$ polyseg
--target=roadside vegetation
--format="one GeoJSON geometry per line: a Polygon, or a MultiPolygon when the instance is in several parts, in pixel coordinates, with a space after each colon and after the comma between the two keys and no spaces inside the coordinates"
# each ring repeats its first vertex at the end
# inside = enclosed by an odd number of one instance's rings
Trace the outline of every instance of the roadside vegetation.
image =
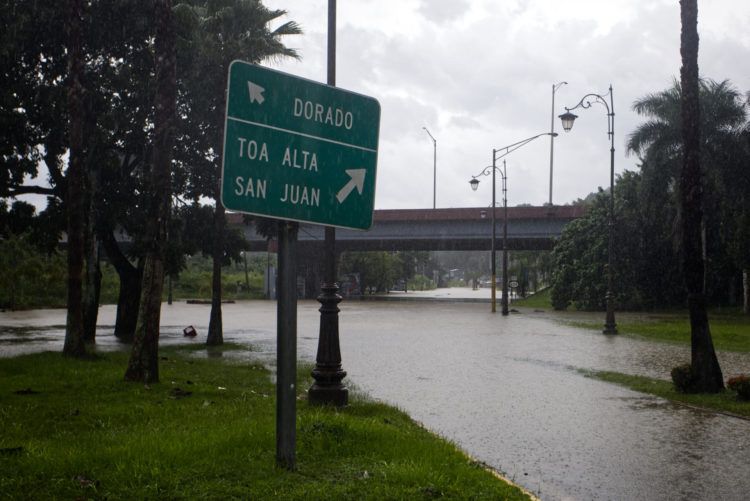
{"type": "MultiPolygon", "coordinates": [[[[632,312],[616,313],[618,335],[642,339],[647,341],[662,342],[690,346],[690,325],[687,311],[673,309],[646,313],[632,312]]],[[[715,308],[708,311],[713,341],[716,349],[746,353],[750,353],[750,316],[743,313],[740,308],[715,308]]],[[[595,330],[601,330],[604,317],[604,312],[600,317],[595,317],[589,312],[566,311],[556,313],[557,319],[567,325],[595,330]]],[[[554,309],[550,299],[550,289],[546,289],[534,295],[513,302],[511,306],[548,310],[554,309]]]]}
{"type": "Polygon", "coordinates": [[[551,288],[546,288],[524,298],[517,299],[512,301],[511,305],[525,308],[544,309],[548,310],[552,308],[550,297],[551,288]]]}
{"type": "MultiPolygon", "coordinates": [[[[310,407],[301,395],[298,401],[297,470],[292,472],[275,466],[275,387],[262,363],[247,359],[246,348],[230,345],[209,348],[202,345],[161,348],[161,382],[148,385],[123,382],[121,372],[127,361],[126,352],[97,354],[81,360],[63,359],[60,354],[49,352],[0,360],[0,376],[4,382],[0,400],[3,426],[0,432],[0,491],[2,499],[510,499],[528,499],[520,490],[507,484],[453,446],[413,422],[404,412],[354,394],[348,407],[310,407]]],[[[309,367],[299,367],[298,388],[310,387],[309,367]]]]}
{"type": "MultiPolygon", "coordinates": [[[[690,346],[690,325],[687,312],[679,314],[671,312],[662,314],[657,313],[647,314],[622,314],[616,317],[618,334],[650,341],[677,344],[690,346]]],[[[726,310],[715,310],[709,312],[709,320],[711,327],[711,332],[715,348],[721,350],[750,353],[750,318],[739,311],[730,312],[726,310]]],[[[576,314],[572,312],[561,316],[564,322],[569,325],[597,330],[601,329],[601,321],[592,319],[590,315],[586,315],[585,319],[577,318],[576,314]]]]}
{"type": "Polygon", "coordinates": [[[635,391],[651,394],[684,404],[750,418],[750,401],[744,401],[739,399],[736,392],[726,389],[714,394],[698,393],[685,393],[676,391],[672,381],[655,379],[646,377],[606,371],[583,371],[584,375],[630,388],[635,391]]]}
{"type": "MultiPolygon", "coordinates": [[[[614,188],[614,240],[616,244],[613,269],[615,301],[619,310],[662,310],[666,308],[683,308],[686,298],[685,272],[677,245],[681,195],[679,187],[683,156],[681,108],[684,82],[675,81],[669,88],[643,96],[631,106],[643,119],[642,123],[627,135],[627,153],[640,158],[638,169],[617,175],[614,188]]],[[[702,278],[707,304],[711,307],[749,304],[750,288],[748,281],[750,262],[750,177],[745,166],[750,158],[749,138],[750,132],[750,96],[736,88],[731,82],[703,79],[694,83],[701,110],[701,178],[703,185],[703,219],[695,224],[704,231],[705,274],[702,278]]],[[[610,192],[601,189],[598,193],[576,203],[588,207],[586,215],[566,226],[552,253],[552,303],[556,309],[572,308],[589,311],[604,310],[607,285],[607,248],[610,192]]]]}
{"type": "MultiPolygon", "coordinates": [[[[67,268],[65,254],[57,251],[49,253],[40,252],[20,238],[10,238],[0,241],[0,265],[9,272],[0,277],[0,308],[15,310],[38,308],[64,308],[66,304],[66,280],[67,268]]],[[[245,273],[244,260],[222,267],[222,297],[228,300],[259,299],[265,297],[263,273],[268,262],[275,267],[276,257],[264,253],[247,253],[247,273],[245,273]]],[[[212,262],[209,258],[197,255],[184,257],[185,267],[171,279],[173,300],[198,299],[211,299],[212,262]]],[[[120,279],[115,269],[106,261],[100,264],[101,274],[101,289],[100,304],[117,304],[120,285],[120,279]]],[[[169,297],[169,278],[166,277],[162,300],[167,301],[169,297]]]]}

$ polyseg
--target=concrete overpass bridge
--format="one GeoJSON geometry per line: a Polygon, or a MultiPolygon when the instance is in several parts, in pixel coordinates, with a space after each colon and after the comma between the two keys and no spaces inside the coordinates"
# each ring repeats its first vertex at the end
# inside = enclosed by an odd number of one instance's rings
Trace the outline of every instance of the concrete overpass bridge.
{"type": "MultiPolygon", "coordinates": [[[[336,229],[336,247],[337,253],[349,250],[367,251],[445,250],[449,251],[490,250],[492,209],[486,208],[413,209],[375,210],[372,228],[367,232],[343,229],[336,229]]],[[[512,250],[550,250],[553,246],[553,240],[561,235],[563,229],[569,222],[584,215],[584,209],[576,206],[545,206],[541,207],[508,207],[508,248],[512,250]]],[[[324,226],[301,223],[298,238],[299,254],[318,255],[322,252],[324,236],[324,226]]],[[[265,238],[255,232],[254,225],[245,225],[241,214],[232,213],[227,215],[231,225],[240,227],[251,244],[251,250],[258,251],[275,250],[275,242],[267,243],[265,238]]],[[[497,250],[502,248],[503,219],[504,211],[499,206],[496,210],[496,226],[497,250]]]]}

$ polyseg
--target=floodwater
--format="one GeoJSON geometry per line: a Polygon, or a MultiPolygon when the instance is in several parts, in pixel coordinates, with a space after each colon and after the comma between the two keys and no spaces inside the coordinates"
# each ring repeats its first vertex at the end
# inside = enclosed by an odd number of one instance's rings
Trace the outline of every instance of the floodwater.
{"type": "MultiPolygon", "coordinates": [[[[425,425],[544,500],[747,500],[750,486],[750,421],[690,408],[583,376],[580,370],[609,370],[669,379],[669,369],[689,360],[689,348],[641,341],[565,326],[555,322],[555,314],[526,311],[505,316],[490,313],[488,304],[437,302],[342,302],[340,317],[341,349],[348,382],[374,398],[394,404],[425,425]]],[[[0,356],[46,349],[62,350],[65,311],[38,310],[30,312],[0,313],[0,356]]],[[[271,365],[275,356],[275,302],[254,301],[223,305],[225,340],[253,345],[252,357],[261,356],[271,365]]],[[[162,344],[205,341],[210,306],[181,303],[162,307],[162,344]],[[200,334],[195,340],[182,338],[182,329],[192,323],[200,334]]],[[[314,361],[319,325],[318,302],[303,301],[298,304],[298,351],[300,360],[314,361]]],[[[114,306],[101,307],[98,347],[104,350],[122,348],[113,337],[114,306]]],[[[750,372],[750,355],[718,353],[725,377],[750,372]]]]}

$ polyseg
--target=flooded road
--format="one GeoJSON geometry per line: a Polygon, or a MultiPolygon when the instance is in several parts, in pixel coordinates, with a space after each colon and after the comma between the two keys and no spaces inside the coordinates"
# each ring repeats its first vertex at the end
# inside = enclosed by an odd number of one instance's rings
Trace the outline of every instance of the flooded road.
{"type": "MultiPolygon", "coordinates": [[[[669,379],[670,368],[689,360],[689,348],[645,342],[564,326],[554,321],[555,314],[527,311],[505,317],[489,313],[489,304],[434,302],[343,302],[340,317],[341,347],[346,380],[365,393],[394,405],[544,500],[701,500],[705,499],[746,500],[750,491],[750,421],[688,408],[583,376],[578,370],[609,370],[669,379]]],[[[0,313],[0,355],[49,348],[61,351],[65,311],[39,310],[34,312],[0,313]]],[[[225,340],[254,345],[252,356],[262,356],[271,364],[275,356],[275,302],[256,301],[224,305],[225,340]]],[[[199,338],[187,342],[205,342],[210,306],[179,304],[162,307],[162,344],[186,342],[181,330],[191,323],[198,329],[199,338]]],[[[298,348],[300,360],[313,361],[316,352],[319,320],[318,302],[304,301],[298,305],[298,348]]],[[[119,349],[111,333],[115,307],[105,305],[100,312],[99,349],[119,349]]],[[[725,377],[750,372],[750,355],[718,353],[725,377]]]]}

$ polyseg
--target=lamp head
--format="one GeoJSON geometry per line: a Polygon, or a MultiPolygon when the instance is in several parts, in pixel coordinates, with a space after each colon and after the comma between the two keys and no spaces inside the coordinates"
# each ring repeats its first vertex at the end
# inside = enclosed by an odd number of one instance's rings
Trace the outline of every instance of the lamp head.
{"type": "Polygon", "coordinates": [[[471,182],[470,180],[469,182],[473,191],[477,191],[479,183],[479,180],[475,178],[472,178],[471,182]]]}
{"type": "Polygon", "coordinates": [[[570,131],[577,116],[569,111],[565,111],[567,112],[558,116],[562,122],[562,126],[565,132],[569,132],[570,131]]]}

